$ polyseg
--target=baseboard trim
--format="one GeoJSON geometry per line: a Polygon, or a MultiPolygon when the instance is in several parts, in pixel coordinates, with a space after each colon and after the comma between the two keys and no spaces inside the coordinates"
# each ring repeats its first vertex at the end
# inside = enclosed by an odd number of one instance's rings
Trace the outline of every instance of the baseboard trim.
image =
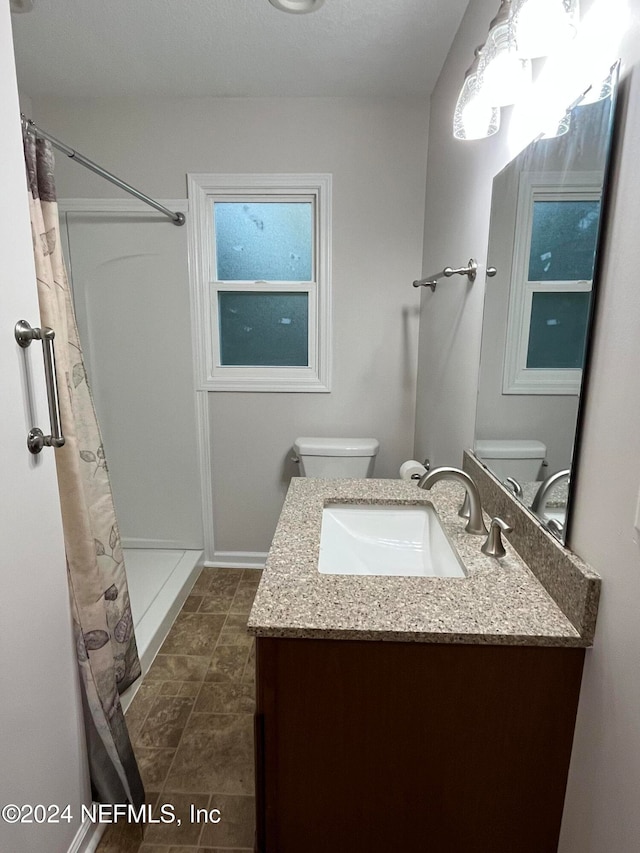
{"type": "Polygon", "coordinates": [[[99,843],[107,828],[107,825],[103,823],[94,823],[88,816],[79,828],[67,852],[68,853],[95,853],[98,847],[99,843]]]}
{"type": "Polygon", "coordinates": [[[264,569],[268,552],[215,551],[213,555],[213,559],[205,562],[205,567],[224,568],[264,569]]]}
{"type": "Polygon", "coordinates": [[[134,549],[178,550],[202,550],[202,543],[195,545],[192,541],[182,540],[173,540],[149,539],[129,537],[122,537],[122,547],[134,549]]]}

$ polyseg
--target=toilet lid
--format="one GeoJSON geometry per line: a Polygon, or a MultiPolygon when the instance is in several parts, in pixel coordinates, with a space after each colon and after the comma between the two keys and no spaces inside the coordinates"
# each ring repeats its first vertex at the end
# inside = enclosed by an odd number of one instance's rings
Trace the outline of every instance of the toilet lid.
{"type": "Polygon", "coordinates": [[[543,459],[547,453],[545,444],[537,440],[511,439],[485,440],[476,440],[474,447],[475,452],[480,458],[497,459],[503,458],[520,459],[543,459]]]}
{"type": "Polygon", "coordinates": [[[369,438],[343,438],[321,437],[298,437],[294,444],[294,450],[299,455],[322,456],[375,456],[379,448],[379,443],[377,439],[369,438]]]}

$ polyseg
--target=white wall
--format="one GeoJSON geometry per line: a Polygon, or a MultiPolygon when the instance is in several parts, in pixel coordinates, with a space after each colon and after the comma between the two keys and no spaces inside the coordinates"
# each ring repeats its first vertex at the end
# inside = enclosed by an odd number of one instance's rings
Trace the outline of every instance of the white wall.
{"type": "MultiPolygon", "coordinates": [[[[594,649],[588,650],[560,846],[562,853],[636,853],[640,836],[640,812],[637,807],[640,784],[640,675],[637,650],[640,646],[640,548],[633,521],[640,480],[640,386],[640,296],[634,271],[640,261],[637,224],[640,219],[640,197],[637,165],[640,151],[640,13],[637,3],[632,12],[633,23],[621,50],[624,78],[622,98],[627,104],[617,152],[616,188],[607,229],[604,271],[599,287],[599,302],[578,474],[574,481],[572,548],[603,575],[603,592],[594,649]]],[[[460,264],[473,255],[486,264],[492,177],[511,159],[505,127],[492,139],[461,143],[451,137],[452,114],[463,75],[472,58],[474,45],[483,42],[489,21],[495,13],[495,0],[474,0],[465,15],[432,98],[427,179],[424,270],[426,274],[448,264],[460,264]]],[[[472,445],[482,317],[483,275],[472,289],[460,281],[423,296],[420,337],[416,443],[416,456],[429,455],[434,462],[459,464],[461,451],[472,445]]]]}
{"type": "MultiPolygon", "coordinates": [[[[288,460],[294,438],[303,434],[374,436],[382,443],[375,473],[395,477],[402,461],[411,455],[414,425],[417,340],[417,292],[410,286],[421,266],[428,117],[428,103],[423,99],[263,99],[101,100],[73,101],[33,99],[34,116],[42,126],[85,154],[155,197],[183,197],[187,172],[324,172],[333,173],[333,242],[334,374],[331,394],[254,394],[215,392],[209,395],[214,495],[216,551],[267,552],[288,480],[295,470],[288,460]]],[[[57,181],[60,197],[105,197],[119,194],[114,188],[58,156],[57,181]]]]}

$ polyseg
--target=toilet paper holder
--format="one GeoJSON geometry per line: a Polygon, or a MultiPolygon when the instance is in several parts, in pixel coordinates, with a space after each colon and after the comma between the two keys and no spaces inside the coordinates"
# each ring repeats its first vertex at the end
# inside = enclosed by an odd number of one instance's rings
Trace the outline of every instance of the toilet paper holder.
{"type": "MultiPolygon", "coordinates": [[[[431,466],[430,465],[430,460],[426,457],[422,463],[425,468],[427,474],[429,471],[431,466]]],[[[412,475],[411,476],[410,480],[420,480],[423,475],[416,473],[412,475]]]]}

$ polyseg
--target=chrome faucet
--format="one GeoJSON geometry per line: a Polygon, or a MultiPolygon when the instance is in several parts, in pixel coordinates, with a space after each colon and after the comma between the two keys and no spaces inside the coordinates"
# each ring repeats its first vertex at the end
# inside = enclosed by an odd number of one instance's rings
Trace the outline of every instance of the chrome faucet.
{"type": "Polygon", "coordinates": [[[540,516],[544,515],[547,499],[550,492],[557,483],[566,478],[568,482],[571,474],[570,469],[565,469],[548,476],[540,485],[531,505],[531,511],[540,516]]]}
{"type": "Polygon", "coordinates": [[[468,497],[469,516],[465,529],[471,534],[486,535],[488,532],[483,519],[480,495],[476,485],[470,476],[462,470],[452,467],[444,466],[435,469],[423,475],[418,482],[418,487],[428,490],[436,483],[443,479],[449,479],[459,483],[464,486],[466,492],[465,505],[468,497]]]}

